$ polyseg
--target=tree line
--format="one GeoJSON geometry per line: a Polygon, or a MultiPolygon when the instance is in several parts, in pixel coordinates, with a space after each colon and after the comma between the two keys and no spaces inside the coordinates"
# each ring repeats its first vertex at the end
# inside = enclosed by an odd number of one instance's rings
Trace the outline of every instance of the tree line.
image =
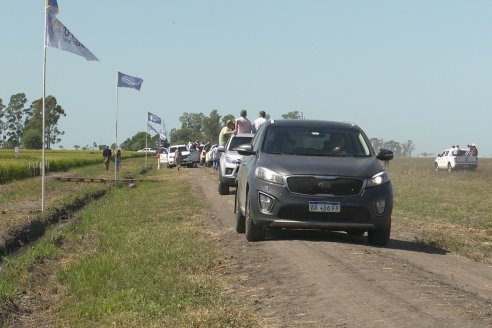
{"type": "MultiPolygon", "coordinates": [[[[10,149],[17,147],[22,147],[28,149],[41,149],[43,144],[42,129],[42,98],[35,100],[27,107],[26,105],[28,101],[24,93],[18,93],[11,96],[8,104],[4,104],[3,100],[0,97],[0,147],[10,149]]],[[[51,145],[55,144],[61,141],[61,136],[65,133],[58,128],[58,122],[61,117],[66,115],[64,110],[57,102],[56,98],[50,95],[45,98],[45,143],[46,149],[51,149],[51,145]]]]}
{"type": "MultiPolygon", "coordinates": [[[[42,98],[35,100],[27,107],[26,105],[28,101],[24,93],[18,93],[11,96],[8,104],[4,104],[0,97],[0,148],[12,149],[16,147],[22,147],[26,149],[42,149],[42,98]]],[[[220,115],[217,109],[213,109],[208,116],[203,113],[192,113],[184,112],[180,117],[181,127],[171,129],[167,140],[161,140],[159,135],[152,135],[147,132],[140,132],[122,142],[120,146],[121,150],[136,151],[147,146],[151,148],[169,147],[170,143],[175,144],[185,144],[189,141],[199,141],[205,143],[218,143],[218,137],[221,129],[227,121],[236,119],[234,114],[220,115]]],[[[50,95],[45,98],[45,141],[46,149],[51,149],[51,145],[58,144],[65,133],[58,128],[60,118],[66,116],[65,111],[57,102],[56,98],[50,95]]],[[[377,138],[371,138],[370,142],[375,150],[383,148],[392,150],[396,156],[405,157],[410,157],[415,148],[412,140],[402,143],[393,140],[387,141],[377,138]]],[[[298,111],[292,111],[281,115],[282,119],[303,119],[303,114],[298,111]]],[[[75,144],[74,149],[89,149],[89,146],[81,147],[75,144]]],[[[104,145],[97,146],[95,142],[91,147],[102,149],[104,145]]],[[[254,121],[256,115],[250,116],[250,120],[254,121]]],[[[116,145],[112,143],[111,148],[115,149],[116,145]]]]}
{"type": "MultiPolygon", "coordinates": [[[[221,116],[216,108],[207,116],[203,113],[191,113],[185,112],[180,117],[181,127],[172,129],[169,135],[169,140],[159,141],[159,135],[153,137],[149,134],[145,132],[140,132],[124,141],[121,145],[122,150],[137,150],[145,147],[145,139],[147,134],[148,145],[157,145],[157,147],[169,147],[170,143],[175,144],[186,144],[190,141],[199,141],[205,143],[210,142],[211,144],[218,143],[218,138],[220,131],[228,120],[234,120],[235,116],[231,114],[221,116]]],[[[373,147],[376,151],[382,148],[391,149],[397,157],[410,157],[415,148],[412,139],[402,143],[393,140],[387,141],[377,138],[371,138],[370,141],[373,147]]],[[[281,115],[282,119],[303,119],[303,114],[298,111],[292,111],[281,115]]],[[[253,121],[257,118],[249,116],[249,120],[253,121]]]]}

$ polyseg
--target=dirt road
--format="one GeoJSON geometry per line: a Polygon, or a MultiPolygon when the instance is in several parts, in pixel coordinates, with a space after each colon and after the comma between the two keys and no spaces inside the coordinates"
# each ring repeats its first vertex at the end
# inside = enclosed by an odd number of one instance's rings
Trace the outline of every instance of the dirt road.
{"type": "Polygon", "coordinates": [[[492,269],[490,265],[481,264],[447,253],[442,249],[421,248],[414,242],[415,236],[400,230],[395,217],[390,244],[384,248],[368,246],[365,237],[347,237],[346,233],[282,231],[267,234],[267,241],[249,244],[243,234],[237,234],[234,229],[234,188],[228,196],[220,196],[217,191],[217,177],[209,168],[183,170],[193,184],[198,197],[208,204],[208,226],[224,246],[224,258],[221,267],[224,279],[231,287],[230,292],[231,296],[241,299],[252,306],[268,327],[482,327],[492,327],[492,269]]]}

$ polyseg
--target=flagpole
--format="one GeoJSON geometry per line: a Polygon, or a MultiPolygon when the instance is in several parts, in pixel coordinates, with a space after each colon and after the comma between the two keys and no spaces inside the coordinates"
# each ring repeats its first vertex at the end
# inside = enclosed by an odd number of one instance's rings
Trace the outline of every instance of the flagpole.
{"type": "Polygon", "coordinates": [[[148,136],[148,124],[149,124],[147,120],[147,126],[145,132],[146,130],[145,147],[146,148],[145,155],[145,169],[147,169],[147,152],[148,144],[147,140],[148,136]]]}
{"type": "Polygon", "coordinates": [[[46,44],[47,32],[47,6],[45,6],[45,16],[44,29],[43,52],[43,62],[42,85],[42,148],[41,171],[41,210],[43,213],[44,209],[45,187],[45,140],[46,142],[45,133],[45,105],[46,83],[46,76],[47,48],[46,44]]]}
{"type": "MultiPolygon", "coordinates": [[[[119,71],[117,69],[117,75],[116,73],[117,78],[116,89],[116,117],[115,136],[115,150],[117,153],[118,143],[118,76],[119,71]]],[[[115,169],[114,178],[116,184],[117,174],[117,163],[115,158],[115,169]]]]}

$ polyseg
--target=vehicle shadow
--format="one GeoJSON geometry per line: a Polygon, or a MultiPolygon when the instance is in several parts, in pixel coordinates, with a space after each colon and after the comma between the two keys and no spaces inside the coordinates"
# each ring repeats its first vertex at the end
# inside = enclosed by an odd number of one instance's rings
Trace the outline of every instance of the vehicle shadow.
{"type": "Polygon", "coordinates": [[[384,248],[417,252],[432,254],[443,255],[447,254],[449,252],[444,249],[430,245],[424,244],[418,241],[412,241],[396,239],[390,239],[389,243],[385,246],[376,246],[368,245],[367,240],[367,233],[362,236],[350,235],[344,232],[338,232],[317,230],[274,229],[266,231],[266,238],[269,242],[273,241],[288,240],[299,240],[315,242],[327,242],[346,243],[362,245],[366,245],[372,247],[384,248]]]}

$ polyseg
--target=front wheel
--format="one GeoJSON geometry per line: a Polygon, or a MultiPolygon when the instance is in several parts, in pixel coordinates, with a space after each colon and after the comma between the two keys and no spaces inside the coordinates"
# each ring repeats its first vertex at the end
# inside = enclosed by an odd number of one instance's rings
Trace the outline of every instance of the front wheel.
{"type": "Polygon", "coordinates": [[[368,243],[371,245],[380,246],[384,246],[388,243],[390,238],[391,224],[391,219],[386,226],[382,228],[378,228],[374,230],[369,230],[368,233],[368,243]]]}
{"type": "Polygon", "coordinates": [[[452,172],[453,170],[453,169],[450,163],[449,162],[447,166],[448,172],[452,172]]]}
{"type": "Polygon", "coordinates": [[[242,215],[239,205],[238,195],[236,193],[235,200],[235,216],[236,222],[235,229],[237,233],[245,233],[245,217],[246,216],[242,215]]]}
{"type": "Polygon", "coordinates": [[[245,231],[246,239],[251,242],[260,241],[264,240],[265,238],[265,229],[260,225],[255,224],[253,220],[253,215],[251,209],[251,205],[249,199],[248,200],[249,195],[247,195],[246,200],[247,198],[246,210],[245,227],[245,231]]]}
{"type": "Polygon", "coordinates": [[[229,186],[219,181],[218,190],[219,194],[221,195],[225,195],[229,194],[229,186]]]}
{"type": "Polygon", "coordinates": [[[436,172],[440,170],[439,169],[438,163],[435,163],[435,170],[436,172]]]}

